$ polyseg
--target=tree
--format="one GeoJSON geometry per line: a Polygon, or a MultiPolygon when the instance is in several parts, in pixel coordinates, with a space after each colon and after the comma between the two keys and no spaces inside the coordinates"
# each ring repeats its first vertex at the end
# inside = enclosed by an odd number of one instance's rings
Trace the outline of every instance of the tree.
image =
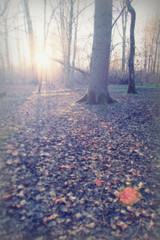
{"type": "Polygon", "coordinates": [[[35,59],[35,42],[33,29],[31,15],[30,17],[30,12],[28,2],[27,0],[23,0],[24,7],[26,19],[27,21],[28,34],[29,38],[29,42],[30,58],[32,71],[33,77],[33,81],[37,80],[36,79],[36,74],[35,61],[34,63],[35,59]]]}
{"type": "Polygon", "coordinates": [[[77,49],[77,36],[78,26],[79,14],[79,10],[80,0],[78,0],[77,5],[77,15],[75,19],[75,23],[74,36],[73,48],[73,52],[72,67],[73,67],[72,72],[72,78],[73,76],[74,70],[76,57],[77,49]]]}
{"type": "Polygon", "coordinates": [[[9,43],[9,39],[8,32],[9,34],[8,24],[8,20],[9,6],[10,0],[6,0],[8,1],[4,1],[4,3],[2,5],[2,10],[0,10],[1,23],[3,22],[2,28],[4,32],[5,33],[1,33],[1,39],[4,40],[4,43],[1,44],[4,44],[4,50],[1,46],[2,51],[4,55],[1,59],[3,62],[2,67],[3,65],[2,71],[4,71],[3,73],[3,77],[5,80],[5,82],[12,82],[12,76],[11,78],[12,73],[12,69],[10,55],[9,43]]]}
{"type": "MultiPolygon", "coordinates": [[[[126,53],[125,55],[126,51],[126,34],[127,22],[128,12],[126,8],[125,8],[122,14],[122,41],[123,39],[122,46],[122,73],[125,72],[126,58],[126,53]]],[[[122,7],[124,8],[125,3],[124,0],[122,2],[122,7]]]]}
{"type": "Polygon", "coordinates": [[[135,48],[135,44],[134,31],[135,27],[136,13],[130,2],[130,0],[126,0],[126,5],[131,15],[131,19],[130,32],[130,53],[128,65],[129,69],[129,81],[128,90],[128,94],[132,93],[135,94],[137,93],[135,87],[135,82],[134,65],[135,48]]]}
{"type": "Polygon", "coordinates": [[[72,40],[73,22],[73,12],[74,2],[73,0],[69,0],[66,2],[62,0],[60,0],[60,21],[61,29],[60,27],[61,35],[61,42],[63,54],[64,66],[64,72],[65,82],[68,86],[70,79],[70,67],[71,49],[72,40]]]}
{"type": "Polygon", "coordinates": [[[92,50],[91,65],[89,85],[85,95],[79,100],[76,102],[83,102],[83,101],[90,104],[109,104],[114,102],[114,101],[110,96],[108,90],[108,76],[109,72],[110,50],[111,40],[112,18],[112,0],[95,0],[95,5],[94,28],[94,33],[92,50]]]}
{"type": "Polygon", "coordinates": [[[147,81],[147,83],[155,81],[156,83],[158,79],[158,76],[160,73],[159,69],[160,61],[159,62],[160,56],[159,58],[160,52],[160,18],[158,14],[156,14],[153,18],[148,21],[144,29],[143,43],[144,67],[144,71],[146,75],[145,78],[147,81]]]}

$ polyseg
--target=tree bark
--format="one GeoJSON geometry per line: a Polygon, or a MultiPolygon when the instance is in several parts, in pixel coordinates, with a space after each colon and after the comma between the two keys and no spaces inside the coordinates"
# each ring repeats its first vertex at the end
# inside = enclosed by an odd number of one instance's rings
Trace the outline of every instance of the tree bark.
{"type": "Polygon", "coordinates": [[[6,63],[6,69],[7,71],[5,72],[6,78],[6,82],[8,82],[12,83],[11,70],[10,56],[9,51],[9,44],[8,31],[7,18],[4,19],[5,35],[5,45],[6,57],[5,55],[6,63]]]}
{"type": "Polygon", "coordinates": [[[153,73],[155,73],[156,66],[157,60],[158,49],[160,34],[160,27],[159,25],[159,30],[156,37],[155,46],[155,51],[154,58],[153,69],[153,73]]]}
{"type": "Polygon", "coordinates": [[[109,71],[110,51],[111,40],[112,18],[112,0],[95,0],[95,5],[94,28],[94,34],[92,51],[91,64],[90,77],[88,89],[85,95],[79,100],[76,102],[85,102],[89,104],[109,104],[114,102],[114,101],[110,96],[108,90],[108,75],[109,71]]]}
{"type": "Polygon", "coordinates": [[[79,11],[79,8],[80,0],[78,0],[77,3],[77,16],[74,21],[75,21],[74,37],[73,48],[73,52],[72,67],[73,65],[72,74],[72,79],[74,76],[74,70],[76,57],[77,49],[77,32],[78,28],[79,14],[78,15],[79,11]]]}
{"type": "Polygon", "coordinates": [[[70,11],[69,20],[68,35],[68,42],[67,57],[66,73],[66,79],[67,85],[70,85],[71,81],[70,76],[70,62],[71,52],[72,36],[73,19],[73,0],[70,0],[70,11]]]}
{"type": "Polygon", "coordinates": [[[28,2],[27,0],[23,0],[25,13],[27,22],[28,33],[29,37],[29,43],[30,57],[32,72],[33,77],[33,81],[35,81],[37,77],[36,74],[36,70],[34,61],[35,55],[35,47],[34,36],[32,22],[30,14],[28,2]]]}
{"type": "Polygon", "coordinates": [[[128,94],[132,93],[135,94],[136,94],[135,82],[134,65],[135,48],[135,44],[134,31],[135,27],[136,13],[134,9],[131,5],[130,0],[126,0],[126,4],[129,12],[130,12],[131,16],[131,20],[130,33],[130,53],[128,65],[129,67],[129,77],[128,94]]]}
{"type": "MultiPolygon", "coordinates": [[[[126,72],[125,71],[126,61],[126,36],[127,20],[128,13],[126,9],[127,8],[125,8],[122,14],[122,30],[123,34],[122,39],[123,39],[122,48],[122,73],[126,72]]],[[[123,9],[125,4],[124,0],[123,1],[123,9]]]]}

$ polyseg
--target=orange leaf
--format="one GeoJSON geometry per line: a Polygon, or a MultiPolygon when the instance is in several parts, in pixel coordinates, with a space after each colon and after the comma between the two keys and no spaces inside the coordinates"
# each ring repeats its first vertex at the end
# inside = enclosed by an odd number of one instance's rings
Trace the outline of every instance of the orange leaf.
{"type": "Polygon", "coordinates": [[[129,187],[125,188],[121,191],[119,198],[120,196],[120,201],[124,204],[129,204],[131,205],[135,203],[139,200],[141,196],[140,195],[135,188],[129,187]]]}
{"type": "Polygon", "coordinates": [[[2,201],[3,200],[11,198],[11,195],[10,194],[6,194],[1,197],[2,201]]]}
{"type": "Polygon", "coordinates": [[[100,179],[96,179],[94,182],[97,186],[101,186],[102,184],[101,180],[100,179]]]}
{"type": "Polygon", "coordinates": [[[55,204],[59,204],[57,203],[61,202],[61,199],[57,198],[56,197],[55,204]]]}

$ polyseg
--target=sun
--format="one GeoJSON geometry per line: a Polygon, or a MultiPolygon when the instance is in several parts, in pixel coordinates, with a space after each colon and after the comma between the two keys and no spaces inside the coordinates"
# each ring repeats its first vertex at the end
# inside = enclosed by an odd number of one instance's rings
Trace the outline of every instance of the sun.
{"type": "Polygon", "coordinates": [[[42,50],[40,51],[39,49],[35,55],[35,61],[38,67],[43,68],[48,68],[50,64],[50,61],[46,52],[42,50]]]}

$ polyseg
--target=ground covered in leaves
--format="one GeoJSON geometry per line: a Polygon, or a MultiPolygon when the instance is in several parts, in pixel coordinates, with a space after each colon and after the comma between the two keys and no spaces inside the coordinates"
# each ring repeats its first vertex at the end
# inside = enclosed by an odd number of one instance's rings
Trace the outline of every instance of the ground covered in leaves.
{"type": "Polygon", "coordinates": [[[159,200],[160,196],[159,189],[160,164],[159,160],[160,132],[159,124],[160,120],[160,89],[151,87],[150,88],[142,87],[138,88],[138,95],[126,95],[126,87],[116,86],[110,86],[111,96],[118,102],[109,106],[95,106],[72,104],[83,94],[85,90],[66,90],[56,91],[48,90],[39,95],[34,92],[33,86],[13,86],[1,87],[0,104],[0,170],[1,174],[0,181],[0,240],[50,240],[54,239],[65,240],[79,240],[83,239],[92,240],[119,240],[123,239],[148,240],[158,240],[160,235],[160,205],[159,200]],[[119,194],[124,187],[134,187],[139,193],[141,197],[134,205],[123,205],[119,200],[119,194]]]}

